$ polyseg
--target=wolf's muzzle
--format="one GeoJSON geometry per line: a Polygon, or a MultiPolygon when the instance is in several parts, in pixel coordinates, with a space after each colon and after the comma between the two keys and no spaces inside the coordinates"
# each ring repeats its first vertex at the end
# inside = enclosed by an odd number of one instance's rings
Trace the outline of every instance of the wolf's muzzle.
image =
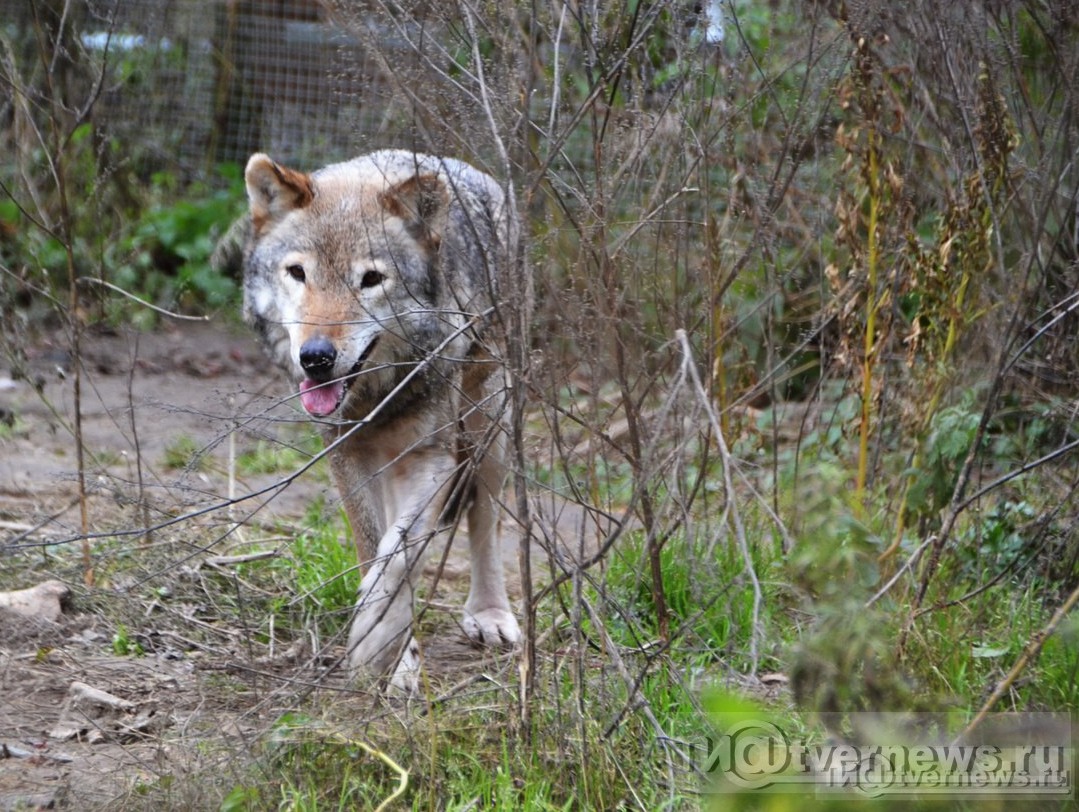
{"type": "Polygon", "coordinates": [[[314,381],[321,383],[331,380],[334,376],[333,371],[337,356],[336,349],[328,339],[322,336],[317,336],[305,342],[301,347],[299,357],[300,364],[307,376],[314,381]]]}

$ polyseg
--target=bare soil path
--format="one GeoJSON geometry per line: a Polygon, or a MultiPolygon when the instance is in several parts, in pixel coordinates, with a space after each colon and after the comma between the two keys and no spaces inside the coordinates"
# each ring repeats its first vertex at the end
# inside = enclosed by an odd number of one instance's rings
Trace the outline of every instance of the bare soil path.
{"type": "MultiPolygon", "coordinates": [[[[279,489],[280,472],[236,476],[236,457],[272,443],[302,444],[307,428],[287,398],[287,386],[241,327],[188,323],[166,326],[151,334],[87,332],[83,341],[82,414],[89,530],[104,535],[89,546],[97,581],[91,589],[83,584],[75,441],[73,360],[61,340],[42,339],[27,347],[21,376],[0,365],[0,591],[16,590],[55,578],[71,588],[72,597],[57,622],[0,609],[0,811],[31,808],[129,809],[159,806],[163,787],[179,808],[197,808],[242,778],[246,758],[283,708],[292,707],[310,686],[339,693],[344,686],[330,645],[319,652],[269,644],[252,634],[264,619],[250,618],[248,627],[228,628],[213,611],[233,573],[209,579],[207,557],[242,552],[235,523],[287,533],[317,499],[333,506],[337,498],[326,476],[313,470],[279,489]],[[115,699],[118,707],[85,706],[71,693],[79,683],[115,699]],[[160,547],[160,566],[146,568],[147,551],[160,547]],[[139,568],[125,569],[122,558],[138,552],[139,568]],[[162,527],[149,537],[134,533],[148,523],[162,527]],[[261,492],[260,496],[223,507],[232,498],[261,492]],[[215,790],[201,785],[209,773],[221,785],[215,790]]],[[[426,648],[427,663],[460,680],[462,667],[512,668],[509,657],[495,662],[467,647],[460,636],[449,635],[426,648]]],[[[458,603],[468,569],[454,548],[446,566],[430,624],[453,624],[449,606],[458,603]]],[[[514,560],[514,539],[507,539],[506,560],[514,560]]],[[[373,698],[345,695],[369,708],[373,698]]]]}

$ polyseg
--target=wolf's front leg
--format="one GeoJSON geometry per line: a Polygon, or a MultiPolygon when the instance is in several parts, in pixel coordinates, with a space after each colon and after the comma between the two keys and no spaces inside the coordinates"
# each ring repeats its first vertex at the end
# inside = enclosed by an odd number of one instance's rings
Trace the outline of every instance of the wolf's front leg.
{"type": "Polygon", "coordinates": [[[497,533],[497,503],[482,479],[478,485],[475,499],[469,513],[469,526],[471,569],[472,574],[469,594],[464,609],[462,627],[466,635],[474,642],[485,646],[513,647],[520,641],[521,633],[506,592],[502,556],[497,533]]]}
{"type": "Polygon", "coordinates": [[[349,634],[349,665],[354,678],[372,677],[379,678],[392,674],[391,685],[408,693],[414,692],[418,684],[418,649],[412,636],[413,596],[411,576],[417,552],[408,548],[427,543],[425,538],[411,543],[399,528],[395,527],[380,541],[378,554],[361,581],[355,615],[349,634]]]}
{"type": "Polygon", "coordinates": [[[391,519],[378,542],[376,553],[361,581],[355,614],[349,637],[349,664],[354,677],[391,677],[391,685],[411,694],[418,688],[419,652],[412,635],[413,607],[413,580],[437,526],[448,486],[452,479],[454,459],[435,453],[398,459],[377,485],[381,489],[379,502],[391,519]]]}
{"type": "MultiPolygon", "coordinates": [[[[462,621],[463,631],[474,642],[485,646],[513,647],[520,641],[521,633],[507,596],[501,547],[498,537],[498,511],[499,497],[506,477],[504,435],[496,434],[481,451],[484,440],[475,441],[472,452],[476,465],[474,498],[468,513],[471,568],[471,583],[462,621]]],[[[497,418],[486,415],[477,409],[465,416],[465,427],[472,432],[471,436],[482,438],[488,424],[496,422],[497,418]]]]}

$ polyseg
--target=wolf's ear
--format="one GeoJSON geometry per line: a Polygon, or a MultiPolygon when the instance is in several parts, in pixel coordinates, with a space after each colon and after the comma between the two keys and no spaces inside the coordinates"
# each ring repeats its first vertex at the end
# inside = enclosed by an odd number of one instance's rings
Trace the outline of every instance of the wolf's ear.
{"type": "Polygon", "coordinates": [[[308,175],[280,166],[264,154],[256,153],[249,159],[245,172],[245,179],[253,228],[256,234],[261,231],[267,222],[278,219],[293,210],[307,206],[315,195],[308,175]]]}
{"type": "Polygon", "coordinates": [[[425,243],[432,249],[437,249],[447,221],[450,198],[445,184],[436,174],[418,174],[381,192],[377,198],[386,212],[405,221],[407,229],[419,241],[425,243]]]}

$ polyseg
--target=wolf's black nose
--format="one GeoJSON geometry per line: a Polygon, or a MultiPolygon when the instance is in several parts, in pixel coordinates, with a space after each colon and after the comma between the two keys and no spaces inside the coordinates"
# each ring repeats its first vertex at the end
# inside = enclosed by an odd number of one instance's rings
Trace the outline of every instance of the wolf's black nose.
{"type": "Polygon", "coordinates": [[[333,376],[333,369],[336,359],[336,351],[332,343],[326,338],[322,336],[317,336],[305,342],[301,347],[299,356],[300,364],[307,375],[312,379],[319,382],[329,381],[333,376]]]}

